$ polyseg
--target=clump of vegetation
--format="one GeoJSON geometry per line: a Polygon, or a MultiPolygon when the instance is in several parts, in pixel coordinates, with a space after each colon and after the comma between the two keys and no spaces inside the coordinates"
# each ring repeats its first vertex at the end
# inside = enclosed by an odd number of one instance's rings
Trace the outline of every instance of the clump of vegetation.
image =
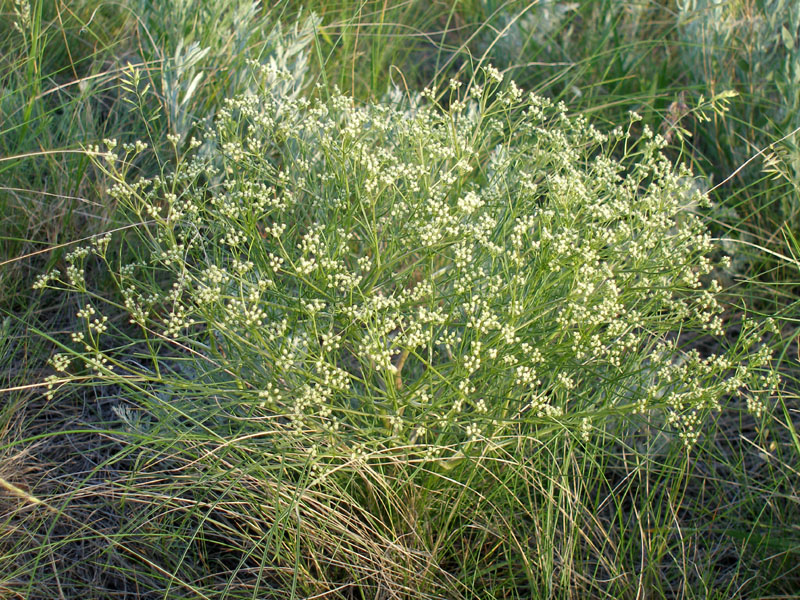
{"type": "MultiPolygon", "coordinates": [[[[109,193],[126,211],[137,233],[110,252],[108,235],[67,255],[67,268],[42,275],[35,285],[84,294],[87,303],[76,313],[78,325],[53,359],[50,395],[66,383],[117,388],[120,400],[113,408],[136,436],[172,433],[175,452],[187,447],[196,428],[243,453],[254,439],[260,462],[280,461],[280,470],[261,481],[269,489],[291,484],[291,500],[263,502],[264,513],[310,511],[309,494],[322,512],[334,512],[347,492],[362,515],[391,514],[368,535],[352,534],[346,543],[316,523],[303,548],[326,582],[335,582],[334,567],[346,562],[365,585],[381,587],[372,570],[386,554],[400,554],[380,575],[393,590],[426,563],[423,589],[448,590],[447,567],[457,549],[473,543],[469,527],[457,533],[428,524],[445,521],[466,488],[479,497],[490,492],[477,478],[480,472],[516,490],[531,483],[530,446],[560,440],[585,450],[603,445],[607,428],[650,426],[693,448],[710,416],[735,396],[746,397],[749,411],[761,418],[778,386],[763,328],[747,318],[732,345],[707,354],[694,347],[697,335],[724,338],[726,324],[709,258],[713,243],[695,209],[706,201],[685,168],[676,168],[659,152],[666,142],[647,128],[636,138],[628,125],[603,134],[583,118],[519,88],[490,66],[481,81],[449,82],[447,110],[435,103],[436,93],[361,106],[335,90],[329,99],[288,98],[275,90],[275,68],[257,67],[261,91],[229,99],[205,134],[182,145],[180,136],[171,136],[175,155],[156,177],[131,177],[130,169],[145,143],[92,150],[98,166],[114,184],[109,193]],[[430,506],[416,506],[413,520],[429,533],[402,529],[394,478],[417,492],[440,496],[430,506]],[[91,256],[109,269],[123,306],[105,300],[88,289],[83,269],[91,256]],[[137,330],[108,320],[122,311],[137,330]]],[[[521,513],[536,513],[540,500],[508,494],[490,514],[507,525],[484,533],[522,568],[514,578],[537,589],[542,560],[529,558],[513,525],[521,513]]],[[[303,554],[279,552],[268,567],[257,543],[257,552],[237,557],[244,569],[258,566],[282,587],[293,581],[307,594],[321,592],[313,577],[286,572],[303,554]]],[[[477,554],[474,568],[492,571],[495,560],[477,554]]],[[[297,538],[301,525],[285,526],[279,535],[297,538]]],[[[208,521],[198,528],[204,533],[217,527],[208,521]]]]}
{"type": "Polygon", "coordinates": [[[800,447],[797,418],[796,179],[792,134],[797,11],[784,0],[742,3],[686,0],[673,10],[658,3],[493,2],[277,2],[178,0],[110,5],[15,0],[0,7],[0,126],[0,378],[0,597],[272,598],[724,598],[786,595],[797,588],[800,447]]]}

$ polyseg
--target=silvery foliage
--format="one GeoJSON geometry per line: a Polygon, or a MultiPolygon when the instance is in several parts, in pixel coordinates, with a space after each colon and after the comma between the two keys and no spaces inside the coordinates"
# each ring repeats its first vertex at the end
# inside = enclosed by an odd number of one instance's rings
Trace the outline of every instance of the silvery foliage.
{"type": "Polygon", "coordinates": [[[160,90],[171,132],[186,140],[198,121],[209,121],[217,111],[219,99],[254,91],[251,75],[254,64],[268,67],[260,84],[285,99],[295,99],[307,85],[308,49],[321,19],[312,13],[300,18],[289,28],[274,21],[258,0],[167,0],[159,3],[143,2],[141,12],[145,39],[149,39],[161,61],[160,76],[160,90]],[[202,93],[212,70],[215,74],[213,93],[202,93]]]}
{"type": "Polygon", "coordinates": [[[580,5],[576,2],[562,2],[555,0],[546,0],[534,3],[527,3],[521,8],[516,5],[495,8],[492,2],[484,0],[483,5],[491,27],[486,27],[478,42],[478,49],[482,54],[486,53],[494,65],[504,68],[515,62],[524,62],[523,56],[526,46],[532,42],[548,52],[555,50],[551,47],[556,41],[556,34],[563,29],[565,23],[572,17],[580,5]]]}
{"type": "MultiPolygon", "coordinates": [[[[734,146],[733,159],[741,163],[754,153],[753,143],[770,142],[781,137],[800,125],[800,5],[792,0],[763,0],[748,10],[734,3],[720,0],[679,0],[679,18],[680,50],[688,75],[695,78],[693,84],[711,86],[711,91],[733,89],[747,95],[741,100],[747,110],[761,112],[757,104],[768,101],[772,110],[767,112],[767,123],[755,123],[766,128],[772,139],[751,140],[745,131],[729,140],[734,146]]],[[[795,179],[800,175],[800,154],[795,146],[783,144],[793,156],[790,160],[795,179]]]]}
{"type": "MultiPolygon", "coordinates": [[[[782,139],[800,126],[800,4],[791,0],[766,0],[755,4],[747,11],[742,5],[718,0],[680,0],[678,17],[680,42],[679,49],[691,85],[713,93],[723,90],[736,90],[740,95],[736,109],[737,119],[725,119],[713,134],[728,154],[730,163],[724,166],[729,171],[742,165],[760,151],[765,151],[759,163],[767,176],[786,181],[797,190],[800,185],[800,150],[791,137],[782,139]]],[[[733,230],[727,235],[722,248],[734,258],[727,276],[745,273],[752,268],[750,255],[737,243],[751,244],[756,240],[747,233],[733,230]]],[[[796,204],[791,200],[797,195],[785,194],[775,208],[796,225],[796,204]]],[[[723,221],[731,224],[741,222],[742,218],[734,207],[718,208],[717,213],[723,221]]],[[[750,169],[753,178],[763,177],[754,169],[750,169]]]]}

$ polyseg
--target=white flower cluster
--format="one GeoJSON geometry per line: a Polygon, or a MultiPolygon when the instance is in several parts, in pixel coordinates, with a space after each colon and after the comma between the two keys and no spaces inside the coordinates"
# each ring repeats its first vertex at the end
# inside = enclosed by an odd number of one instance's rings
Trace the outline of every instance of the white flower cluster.
{"type": "Polygon", "coordinates": [[[104,260],[107,249],[111,239],[111,234],[102,234],[92,238],[90,245],[79,247],[66,254],[64,258],[67,265],[62,274],[57,270],[48,271],[37,276],[32,287],[36,290],[41,290],[51,287],[56,287],[53,282],[62,288],[85,292],[85,263],[88,256],[95,255],[104,260]]]}

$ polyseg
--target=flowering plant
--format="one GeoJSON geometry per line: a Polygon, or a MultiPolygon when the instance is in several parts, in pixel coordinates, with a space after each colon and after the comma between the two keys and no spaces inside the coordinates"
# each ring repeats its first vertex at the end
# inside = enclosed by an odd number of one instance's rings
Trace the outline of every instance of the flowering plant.
{"type": "MultiPolygon", "coordinates": [[[[79,315],[86,328],[74,333],[53,366],[91,381],[122,386],[131,405],[145,416],[134,421],[124,406],[118,414],[131,427],[157,429],[163,425],[200,428],[222,439],[258,440],[310,488],[363,468],[383,468],[388,461],[412,477],[432,473],[472,473],[466,465],[493,455],[522,461],[520,440],[548,440],[564,434],[585,444],[622,419],[640,419],[677,436],[689,448],[697,441],[706,418],[738,394],[758,416],[777,384],[763,330],[745,319],[733,344],[722,339],[731,325],[719,301],[710,253],[715,246],[696,209],[706,203],[685,167],[675,167],[659,152],[666,142],[646,127],[637,139],[627,125],[605,134],[563,106],[524,91],[489,67],[481,82],[452,82],[448,90],[361,106],[335,90],[328,99],[282,98],[271,86],[228,100],[202,138],[185,143],[173,136],[174,159],[157,177],[132,177],[132,157],[147,150],[144,144],[93,150],[98,165],[115,182],[109,193],[126,208],[138,238],[122,240],[113,259],[106,238],[70,256],[67,272],[45,274],[36,285],[71,289],[93,297],[79,315]],[[81,270],[88,256],[97,256],[111,271],[122,299],[103,310],[101,299],[85,290],[81,270]],[[701,352],[695,340],[710,336],[720,339],[715,352],[701,352]],[[103,317],[117,310],[126,313],[129,327],[103,317]]],[[[256,66],[255,82],[275,81],[276,71],[256,66]]],[[[53,376],[51,386],[71,378],[53,376]]]]}

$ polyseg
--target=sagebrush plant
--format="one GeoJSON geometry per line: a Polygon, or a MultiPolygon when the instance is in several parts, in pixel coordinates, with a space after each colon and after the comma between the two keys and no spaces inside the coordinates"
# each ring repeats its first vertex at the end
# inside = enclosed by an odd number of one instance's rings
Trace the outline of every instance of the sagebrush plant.
{"type": "MultiPolygon", "coordinates": [[[[735,168],[753,155],[755,149],[761,149],[798,127],[800,64],[800,7],[786,0],[762,0],[750,4],[737,2],[715,2],[708,0],[682,0],[678,5],[677,21],[680,43],[678,55],[695,85],[701,84],[713,94],[723,89],[734,90],[740,94],[736,120],[726,120],[716,123],[715,157],[726,162],[729,169],[735,168]]],[[[793,156],[798,152],[792,140],[782,140],[793,156]]]]}
{"type": "MultiPolygon", "coordinates": [[[[144,142],[87,150],[114,185],[109,192],[136,226],[136,239],[101,237],[68,255],[66,269],[43,274],[35,285],[84,295],[76,330],[58,342],[48,394],[77,385],[117,391],[121,431],[176,455],[195,447],[195,433],[216,447],[182,468],[203,470],[206,459],[229,451],[252,456],[268,498],[250,524],[256,540],[239,548],[235,572],[255,568],[271,582],[310,592],[348,579],[412,596],[467,593],[451,564],[475,565],[472,590],[487,589],[509,559],[520,570],[503,576],[542,594],[559,578],[562,591],[606,585],[570,575],[565,553],[619,577],[602,544],[552,539],[550,556],[529,556],[534,540],[515,533],[515,521],[533,518],[531,493],[495,499],[497,481],[509,491],[536,485],[535,458],[551,443],[602,444],[607,426],[646,424],[692,450],[710,416],[738,396],[761,418],[779,384],[764,337],[773,329],[746,319],[731,323],[718,300],[711,253],[715,246],[698,211],[706,202],[686,168],[672,165],[660,152],[666,141],[646,127],[635,137],[629,123],[605,134],[564,107],[522,90],[491,66],[471,82],[450,81],[443,109],[436,90],[390,102],[361,105],[335,90],[329,99],[287,98],[275,90],[275,82],[292,74],[254,63],[253,92],[229,99],[200,137],[185,140],[172,134],[173,156],[160,156],[162,175],[136,177],[134,157],[149,150],[144,142]],[[93,292],[83,271],[90,264],[108,269],[122,303],[93,292]],[[468,502],[484,507],[486,522],[457,525],[468,502]],[[718,352],[699,351],[698,338],[716,337],[718,352]],[[729,327],[741,332],[726,343],[729,327]]],[[[236,497],[256,471],[225,462],[232,476],[211,508],[236,497]]],[[[197,531],[229,530],[207,512],[197,531]]]]}
{"type": "Polygon", "coordinates": [[[169,133],[187,139],[200,117],[212,116],[225,97],[238,95],[248,90],[250,62],[272,66],[273,70],[289,71],[293,76],[273,82],[277,93],[279,85],[283,97],[296,97],[309,83],[306,79],[309,46],[319,25],[319,19],[314,13],[306,14],[299,10],[292,27],[285,30],[277,16],[287,9],[282,2],[264,6],[257,0],[238,0],[231,2],[201,0],[171,0],[157,3],[140,2],[141,35],[149,53],[159,64],[155,78],[161,93],[160,98],[167,115],[169,133]]]}
{"type": "MultiPolygon", "coordinates": [[[[716,2],[709,0],[683,0],[677,3],[676,26],[679,43],[676,56],[685,69],[688,85],[712,95],[723,89],[736,91],[738,96],[731,101],[731,111],[706,123],[693,143],[699,160],[718,184],[735,171],[734,185],[723,187],[720,200],[727,210],[719,212],[719,219],[729,227],[725,234],[737,242],[740,272],[763,281],[794,281],[794,273],[771,261],[766,252],[751,252],[747,246],[755,238],[760,246],[782,253],[786,247],[787,231],[797,231],[800,208],[797,203],[800,162],[796,138],[800,117],[800,5],[784,0],[760,0],[756,2],[716,2]]],[[[765,300],[779,307],[785,300],[777,286],[771,286],[765,300]]]]}

